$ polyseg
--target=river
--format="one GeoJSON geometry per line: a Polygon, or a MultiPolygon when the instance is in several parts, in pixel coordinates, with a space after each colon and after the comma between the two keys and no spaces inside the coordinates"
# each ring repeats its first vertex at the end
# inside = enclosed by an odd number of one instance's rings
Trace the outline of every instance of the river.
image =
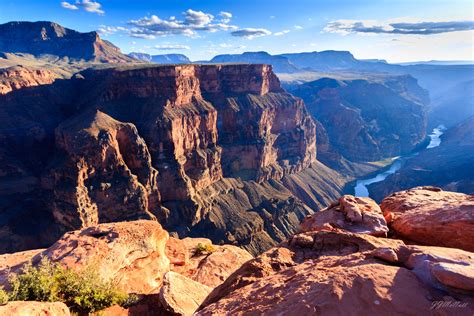
{"type": "MultiPolygon", "coordinates": [[[[393,157],[392,163],[388,169],[380,173],[373,177],[367,179],[363,179],[357,180],[354,188],[355,196],[364,197],[369,197],[369,192],[367,186],[371,184],[383,181],[390,175],[395,173],[401,168],[403,159],[419,154],[417,152],[403,157],[393,157]]],[[[429,149],[437,147],[441,144],[441,136],[446,128],[442,125],[435,127],[430,135],[429,133],[430,141],[426,149],[429,149]]]]}

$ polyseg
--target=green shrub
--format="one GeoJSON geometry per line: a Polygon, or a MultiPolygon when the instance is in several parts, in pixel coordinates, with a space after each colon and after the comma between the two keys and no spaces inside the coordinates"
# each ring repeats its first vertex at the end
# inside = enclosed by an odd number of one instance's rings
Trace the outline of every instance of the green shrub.
{"type": "Polygon", "coordinates": [[[194,251],[194,255],[197,256],[213,253],[215,250],[215,249],[212,245],[208,244],[206,244],[198,243],[194,251]]]}
{"type": "Polygon", "coordinates": [[[111,281],[107,281],[102,279],[93,266],[88,266],[80,273],[70,270],[62,270],[59,276],[60,291],[61,300],[74,311],[83,312],[95,312],[116,304],[121,304],[127,301],[128,295],[122,291],[111,281]]]}
{"type": "Polygon", "coordinates": [[[7,304],[9,300],[9,297],[7,292],[1,287],[0,288],[0,306],[3,305],[7,304]]]}
{"type": "Polygon", "coordinates": [[[58,265],[51,262],[47,258],[43,257],[39,263],[38,267],[34,267],[31,262],[26,264],[22,269],[21,274],[13,274],[9,281],[11,288],[10,299],[17,301],[41,301],[50,302],[59,300],[59,286],[57,277],[61,270],[61,269],[58,265]]]}
{"type": "Polygon", "coordinates": [[[9,281],[11,288],[10,299],[23,301],[27,300],[40,301],[62,301],[73,311],[81,314],[95,312],[116,304],[122,304],[130,301],[128,295],[117,287],[115,283],[109,280],[104,280],[98,273],[96,267],[89,265],[79,272],[69,269],[65,269],[43,257],[36,268],[30,264],[25,265],[20,274],[12,276],[9,281]]]}

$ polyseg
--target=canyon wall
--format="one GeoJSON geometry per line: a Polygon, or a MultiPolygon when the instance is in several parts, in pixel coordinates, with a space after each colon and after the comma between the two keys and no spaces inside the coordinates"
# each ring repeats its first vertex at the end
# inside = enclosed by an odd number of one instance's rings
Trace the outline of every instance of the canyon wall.
{"type": "Polygon", "coordinates": [[[181,236],[204,234],[217,242],[226,242],[241,245],[256,253],[265,250],[294,231],[303,217],[312,212],[311,207],[321,207],[341,191],[343,182],[336,173],[316,161],[316,126],[301,100],[284,91],[269,65],[200,65],[146,66],[105,67],[99,70],[86,70],[67,80],[60,80],[51,84],[17,90],[0,97],[0,114],[8,123],[0,129],[2,171],[0,181],[1,194],[0,217],[2,221],[0,236],[7,241],[0,250],[23,249],[47,245],[62,232],[104,222],[139,219],[156,219],[169,230],[181,236]],[[35,229],[29,230],[19,223],[27,215],[35,229]],[[315,183],[307,184],[303,179],[312,179],[315,183]],[[323,194],[315,194],[320,187],[323,194]]]}

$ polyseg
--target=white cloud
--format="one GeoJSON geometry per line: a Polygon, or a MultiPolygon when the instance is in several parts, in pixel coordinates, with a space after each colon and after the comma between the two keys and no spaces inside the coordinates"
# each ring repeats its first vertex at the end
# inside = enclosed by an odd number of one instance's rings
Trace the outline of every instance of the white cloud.
{"type": "Polygon", "coordinates": [[[102,5],[98,2],[90,0],[77,0],[74,5],[68,2],[61,2],[61,6],[64,8],[71,10],[79,10],[79,8],[81,8],[88,12],[95,13],[101,15],[105,14],[105,11],[101,9],[102,5]]]}
{"type": "Polygon", "coordinates": [[[294,27],[296,30],[300,30],[304,28],[303,27],[299,25],[295,25],[294,27]]]}
{"type": "Polygon", "coordinates": [[[127,29],[123,27],[118,27],[110,26],[100,25],[97,30],[98,33],[106,36],[114,34],[120,31],[126,31],[127,29]]]}
{"type": "Polygon", "coordinates": [[[221,18],[220,22],[221,21],[223,23],[229,23],[231,20],[233,16],[232,13],[224,11],[221,11],[219,15],[221,18]]]}
{"type": "Polygon", "coordinates": [[[261,28],[246,28],[231,32],[231,35],[237,37],[242,37],[247,39],[251,39],[264,36],[270,35],[273,33],[268,30],[261,28]]]}
{"type": "Polygon", "coordinates": [[[152,48],[159,50],[189,50],[190,48],[191,47],[187,45],[175,44],[166,44],[164,45],[156,45],[152,48]]]}
{"type": "Polygon", "coordinates": [[[184,20],[179,20],[174,17],[166,19],[162,19],[156,15],[135,20],[127,22],[134,27],[130,29],[130,34],[132,37],[147,38],[155,38],[159,36],[176,35],[182,35],[192,37],[196,37],[198,32],[213,32],[237,29],[237,27],[229,24],[231,14],[227,12],[221,12],[220,15],[224,18],[220,20],[215,20],[215,17],[211,14],[200,11],[189,9],[187,11],[183,12],[184,20]]]}
{"type": "Polygon", "coordinates": [[[61,6],[66,9],[73,10],[78,10],[80,9],[76,6],[67,2],[61,2],[61,6]]]}
{"type": "Polygon", "coordinates": [[[344,35],[353,33],[362,34],[390,34],[413,35],[429,35],[453,32],[459,31],[474,30],[474,21],[469,21],[465,20],[459,21],[425,21],[410,19],[394,19],[385,21],[367,20],[339,20],[328,22],[323,31],[330,33],[338,33],[344,35]]]}
{"type": "Polygon", "coordinates": [[[282,30],[284,31],[274,33],[275,36],[280,36],[290,33],[290,30],[282,30]]]}

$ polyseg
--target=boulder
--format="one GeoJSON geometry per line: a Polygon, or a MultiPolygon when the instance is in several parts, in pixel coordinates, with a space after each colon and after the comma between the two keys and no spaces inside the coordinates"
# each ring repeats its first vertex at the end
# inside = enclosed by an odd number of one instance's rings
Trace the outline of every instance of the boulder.
{"type": "Polygon", "coordinates": [[[173,264],[171,270],[181,274],[197,282],[213,288],[221,284],[224,280],[244,263],[253,258],[247,251],[235,246],[229,245],[213,245],[209,239],[203,238],[185,238],[181,240],[170,238],[167,245],[167,254],[173,264]],[[196,252],[197,244],[206,245],[212,250],[209,252],[200,253],[196,252]]]}
{"type": "Polygon", "coordinates": [[[141,220],[137,221],[103,224],[67,233],[53,245],[41,254],[69,269],[81,269],[88,265],[93,265],[103,278],[116,280],[119,286],[129,293],[148,293],[152,292],[160,287],[165,273],[169,270],[169,260],[165,254],[165,246],[168,239],[168,234],[158,222],[141,220]]]}
{"type": "Polygon", "coordinates": [[[388,228],[380,207],[372,199],[368,198],[351,196],[352,195],[344,195],[336,202],[334,202],[327,208],[308,216],[301,224],[301,231],[314,231],[340,229],[355,233],[360,233],[383,237],[387,236],[388,228]]]}
{"type": "Polygon", "coordinates": [[[200,283],[194,281],[186,277],[174,272],[169,272],[165,275],[162,288],[161,288],[159,297],[162,305],[165,309],[174,315],[190,316],[194,313],[212,289],[200,283]]]}
{"type": "Polygon", "coordinates": [[[470,251],[474,251],[474,199],[474,195],[470,195],[459,193],[444,191],[438,188],[432,187],[417,187],[413,189],[397,192],[385,198],[381,204],[381,208],[390,228],[398,236],[403,239],[422,244],[427,245],[450,247],[458,248],[470,251]]]}
{"type": "Polygon", "coordinates": [[[70,312],[68,308],[64,303],[58,302],[47,302],[25,301],[12,301],[5,305],[0,307],[0,316],[11,316],[15,315],[28,316],[69,316],[70,312]]]}

